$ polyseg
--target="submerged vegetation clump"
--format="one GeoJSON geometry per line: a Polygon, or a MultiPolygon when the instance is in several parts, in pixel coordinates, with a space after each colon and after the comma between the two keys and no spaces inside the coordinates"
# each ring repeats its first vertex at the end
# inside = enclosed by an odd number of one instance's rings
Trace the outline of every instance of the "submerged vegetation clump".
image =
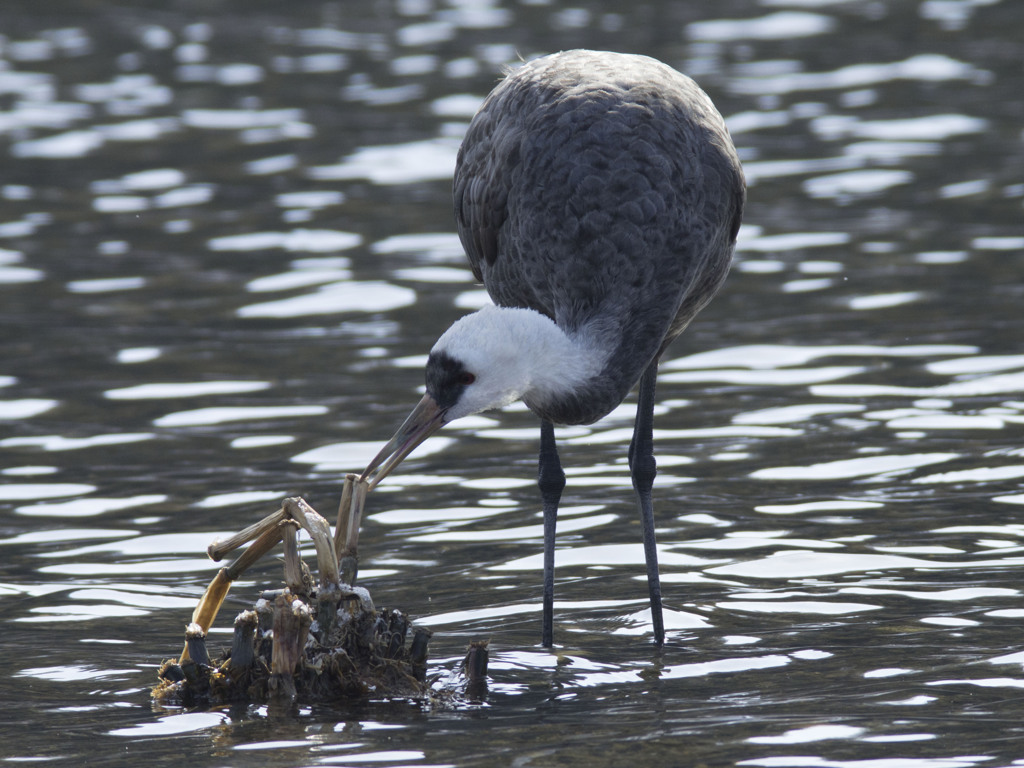
{"type": "Polygon", "coordinates": [[[431,689],[426,666],[431,630],[413,626],[402,610],[376,609],[367,589],[356,586],[358,526],[367,489],[365,482],[352,475],[347,476],[334,537],[326,520],[301,498],[286,498],[277,512],[224,541],[215,541],[207,551],[215,562],[246,543],[252,543],[234,563],[218,571],[197,605],[185,634],[185,646],[179,658],[163,662],[152,696],[159,704],[197,708],[233,703],[281,704],[337,702],[370,698],[413,698],[444,702],[461,698],[461,687],[475,700],[486,694],[486,642],[475,642],[462,667],[462,683],[431,689]],[[284,588],[263,592],[252,608],[236,615],[231,647],[214,661],[207,646],[207,634],[233,581],[279,543],[284,547],[284,588]],[[315,545],[319,574],[318,584],[298,554],[298,529],[307,531],[315,545]]]}
{"type": "Polygon", "coordinates": [[[425,628],[412,628],[405,613],[395,610],[375,609],[366,589],[355,588],[345,595],[332,623],[321,622],[316,594],[296,595],[287,588],[262,594],[253,608],[237,614],[231,648],[214,661],[207,652],[205,635],[197,624],[189,625],[183,658],[166,661],[159,670],[160,681],[152,693],[157,702],[195,708],[231,703],[316,702],[355,700],[371,697],[421,698],[427,694],[426,669],[427,647],[431,633],[425,628]]]}

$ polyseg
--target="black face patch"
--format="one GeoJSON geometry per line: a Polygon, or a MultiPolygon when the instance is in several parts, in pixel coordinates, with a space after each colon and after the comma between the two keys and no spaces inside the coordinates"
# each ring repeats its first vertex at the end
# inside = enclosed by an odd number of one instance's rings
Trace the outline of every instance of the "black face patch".
{"type": "Polygon", "coordinates": [[[476,377],[459,361],[444,352],[432,352],[429,356],[426,367],[426,391],[435,401],[442,410],[446,410],[453,406],[460,398],[464,390],[476,377]]]}

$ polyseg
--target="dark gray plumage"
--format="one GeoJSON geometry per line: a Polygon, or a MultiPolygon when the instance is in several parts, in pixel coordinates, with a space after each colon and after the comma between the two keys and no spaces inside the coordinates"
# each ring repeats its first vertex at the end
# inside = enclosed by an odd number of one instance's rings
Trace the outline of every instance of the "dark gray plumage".
{"type": "Polygon", "coordinates": [[[488,97],[470,125],[459,155],[454,182],[455,213],[459,234],[475,273],[497,305],[537,309],[569,333],[591,324],[618,338],[604,371],[568,400],[533,409],[556,424],[585,424],[598,420],[620,404],[646,368],[712,298],[726,277],[744,203],[745,187],[740,164],[722,119],[709,99],[691,79],[652,58],[577,49],[537,59],[512,72],[488,97]]]}
{"type": "Polygon", "coordinates": [[[636,422],[628,456],[642,524],[655,641],[661,645],[664,635],[651,491],[656,472],[652,431],[657,362],[666,347],[718,291],[728,271],[746,197],[742,170],[724,123],[710,100],[691,79],[648,57],[578,50],[539,58],[510,73],[492,92],[470,124],[459,155],[454,182],[455,212],[459,233],[474,271],[497,306],[485,308],[456,322],[436,343],[426,363],[427,393],[408,419],[362,474],[374,486],[424,439],[450,420],[522,399],[542,420],[538,479],[544,508],[543,645],[552,645],[555,520],[565,479],[555,445],[553,424],[589,424],[611,412],[640,381],[636,422]]]}

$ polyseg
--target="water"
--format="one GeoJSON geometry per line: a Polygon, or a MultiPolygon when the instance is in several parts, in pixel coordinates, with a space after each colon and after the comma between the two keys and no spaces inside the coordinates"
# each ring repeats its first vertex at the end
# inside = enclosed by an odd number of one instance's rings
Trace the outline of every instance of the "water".
{"type": "MultiPolygon", "coordinates": [[[[0,502],[3,758],[59,765],[454,765],[622,764],[954,768],[1011,764],[1024,757],[1021,743],[1024,412],[1021,78],[1024,14],[1016,2],[957,0],[630,5],[462,2],[169,4],[159,11],[53,0],[0,6],[0,153],[0,502]],[[492,638],[491,682],[486,703],[439,711],[406,702],[345,703],[282,715],[254,707],[195,713],[154,709],[148,695],[159,661],[177,653],[184,624],[216,566],[203,557],[207,543],[263,517],[284,495],[300,494],[329,516],[344,472],[363,466],[416,400],[425,352],[448,323],[484,300],[464,263],[449,210],[450,178],[460,135],[502,66],[524,56],[578,46],[650,53],[697,77],[726,115],[744,160],[751,193],[737,263],[725,289],[667,355],[659,382],[657,515],[669,634],[664,651],[651,648],[639,535],[624,458],[632,405],[592,427],[558,431],[568,481],[557,552],[556,651],[539,648],[540,517],[533,481],[537,423],[522,407],[461,421],[424,445],[372,496],[361,540],[363,578],[379,603],[403,608],[434,629],[431,674],[448,676],[471,638],[492,638]]],[[[281,576],[272,558],[235,586],[227,615],[281,576]]]]}

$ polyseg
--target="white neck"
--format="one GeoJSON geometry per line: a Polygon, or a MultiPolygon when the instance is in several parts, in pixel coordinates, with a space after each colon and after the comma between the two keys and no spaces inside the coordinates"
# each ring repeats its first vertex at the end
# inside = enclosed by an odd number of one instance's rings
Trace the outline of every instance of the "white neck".
{"type": "Polygon", "coordinates": [[[442,335],[433,348],[433,352],[443,352],[460,361],[477,378],[450,413],[450,419],[503,406],[523,398],[533,403],[544,403],[559,399],[581,388],[583,384],[601,372],[609,353],[594,343],[593,338],[584,334],[568,335],[549,318],[533,310],[488,306],[459,320],[442,335]]]}

